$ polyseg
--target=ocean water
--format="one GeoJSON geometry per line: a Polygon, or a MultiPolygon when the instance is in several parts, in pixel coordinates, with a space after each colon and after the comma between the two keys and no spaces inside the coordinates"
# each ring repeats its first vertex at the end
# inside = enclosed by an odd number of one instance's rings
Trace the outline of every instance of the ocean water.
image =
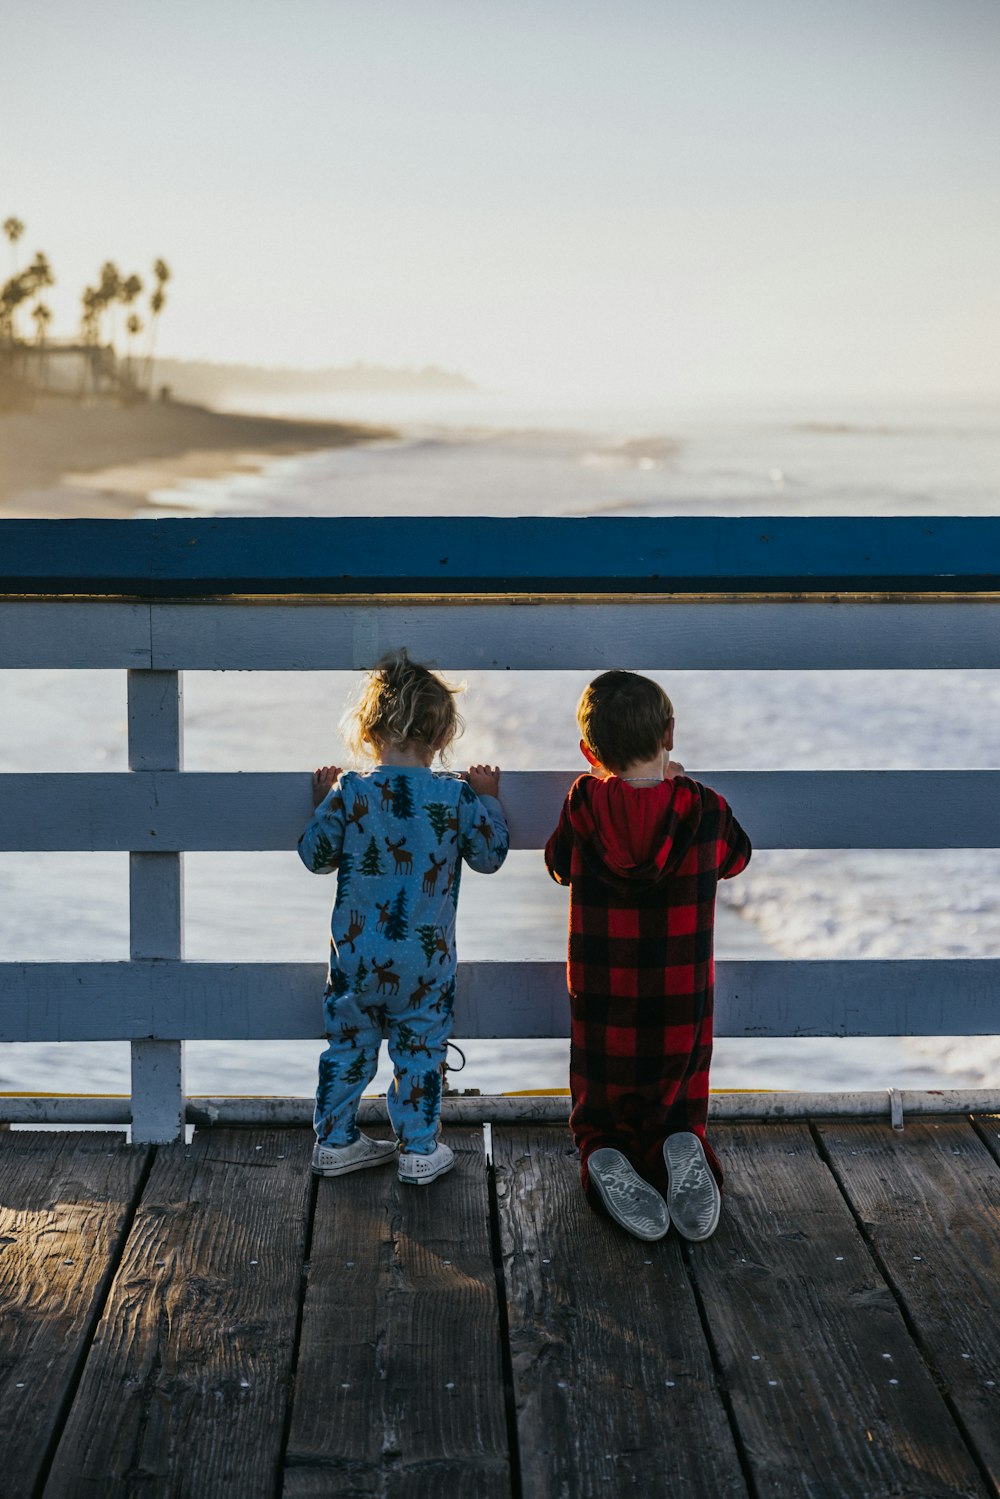
{"type": "MultiPolygon", "coordinates": [[[[403,427],[400,440],[276,461],[259,474],[195,484],[156,497],[160,514],[177,513],[178,502],[215,514],[357,514],[998,513],[1000,412],[984,405],[738,409],[713,412],[546,412],[477,394],[449,402],[366,400],[289,408],[300,414],[395,422],[403,427]]],[[[995,768],[1000,737],[1000,672],[669,672],[662,679],[678,709],[677,753],[689,768],[995,768]]],[[[1000,956],[1000,851],[852,852],[760,851],[745,875],[721,888],[718,956],[861,957],[1000,956]]],[[[302,769],[340,758],[336,722],[357,681],[350,673],[186,673],[185,766],[198,770],[302,769]]],[[[309,876],[292,853],[185,856],[187,956],[191,958],[324,959],[330,886],[309,876]]],[[[1000,1038],[717,1041],[713,1080],[716,1086],[843,1088],[1000,1085],[1000,1038]]],[[[0,959],[83,961],[127,957],[127,856],[105,854],[0,855],[0,959]]],[[[124,673],[0,672],[0,770],[126,769],[124,673]]],[[[468,683],[463,708],[469,726],[455,761],[492,760],[510,769],[579,766],[573,709],[588,673],[463,673],[457,657],[437,664],[468,683]]],[[[517,853],[498,876],[463,883],[458,942],[461,956],[562,957],[565,943],[565,894],[547,880],[538,854],[517,853]]],[[[188,1045],[191,1092],[311,1093],[320,1041],[188,1045]]],[[[127,1091],[126,1045],[50,1045],[6,1047],[0,1062],[0,1088],[127,1091]]],[[[565,1042],[468,1042],[466,1070],[452,1082],[485,1090],[566,1085],[565,1042]]]]}

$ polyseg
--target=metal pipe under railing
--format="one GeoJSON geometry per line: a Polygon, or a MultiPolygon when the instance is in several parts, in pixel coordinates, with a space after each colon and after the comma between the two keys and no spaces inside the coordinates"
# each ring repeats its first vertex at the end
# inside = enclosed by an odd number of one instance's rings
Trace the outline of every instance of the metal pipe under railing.
{"type": "MultiPolygon", "coordinates": [[[[836,1092],[764,1091],[720,1091],[711,1095],[710,1114],[713,1121],[789,1120],[832,1117],[884,1119],[899,1128],[906,1116],[1000,1114],[1000,1089],[917,1090],[891,1089],[836,1092]]],[[[0,1123],[17,1125],[81,1125],[128,1126],[131,1122],[130,1096],[33,1096],[0,1093],[0,1123]]],[[[225,1127],[310,1127],[315,1103],[311,1097],[188,1097],[185,1121],[196,1128],[225,1127]]],[[[566,1092],[488,1095],[453,1094],[442,1099],[441,1117],[444,1124],[566,1123],[571,1103],[566,1092]]],[[[359,1117],[362,1125],[379,1124],[386,1119],[384,1096],[363,1099],[359,1117]]]]}

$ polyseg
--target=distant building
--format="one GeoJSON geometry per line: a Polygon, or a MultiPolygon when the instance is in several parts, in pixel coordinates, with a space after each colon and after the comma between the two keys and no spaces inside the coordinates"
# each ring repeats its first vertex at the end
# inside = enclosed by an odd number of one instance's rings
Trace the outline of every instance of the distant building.
{"type": "Polygon", "coordinates": [[[0,372],[5,373],[8,380],[31,391],[81,398],[139,399],[143,393],[134,373],[129,368],[129,361],[119,359],[112,347],[64,340],[46,340],[39,344],[20,343],[0,349],[0,372]]]}

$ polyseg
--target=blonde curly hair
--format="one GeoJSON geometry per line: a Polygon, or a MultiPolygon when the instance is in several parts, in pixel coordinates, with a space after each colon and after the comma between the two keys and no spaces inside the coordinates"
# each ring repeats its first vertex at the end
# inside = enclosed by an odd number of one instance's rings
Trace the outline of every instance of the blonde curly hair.
{"type": "Polygon", "coordinates": [[[449,684],[428,668],[411,660],[404,646],[383,657],[369,675],[356,702],[349,707],[341,722],[341,732],[353,755],[360,760],[378,759],[387,747],[414,747],[425,751],[429,762],[437,752],[443,756],[451,743],[464,729],[464,723],[456,708],[455,699],[465,686],[449,684]]]}

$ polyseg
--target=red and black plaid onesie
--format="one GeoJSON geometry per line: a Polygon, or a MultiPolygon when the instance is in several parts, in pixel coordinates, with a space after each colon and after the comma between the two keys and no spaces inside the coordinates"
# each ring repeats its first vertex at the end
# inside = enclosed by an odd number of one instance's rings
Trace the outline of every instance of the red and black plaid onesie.
{"type": "Polygon", "coordinates": [[[668,1181],[661,1147],[666,1136],[691,1130],[705,1142],[707,1159],[721,1185],[722,1169],[705,1137],[712,1044],[715,902],[717,882],[743,871],[751,855],[750,841],[720,794],[683,775],[654,785],[634,786],[614,776],[604,780],[585,774],[573,784],[544,855],[552,879],[570,888],[568,981],[571,1007],[571,1127],[580,1155],[584,1190],[588,1190],[587,1158],[598,1147],[618,1148],[643,1178],[665,1194],[668,1181]]]}

